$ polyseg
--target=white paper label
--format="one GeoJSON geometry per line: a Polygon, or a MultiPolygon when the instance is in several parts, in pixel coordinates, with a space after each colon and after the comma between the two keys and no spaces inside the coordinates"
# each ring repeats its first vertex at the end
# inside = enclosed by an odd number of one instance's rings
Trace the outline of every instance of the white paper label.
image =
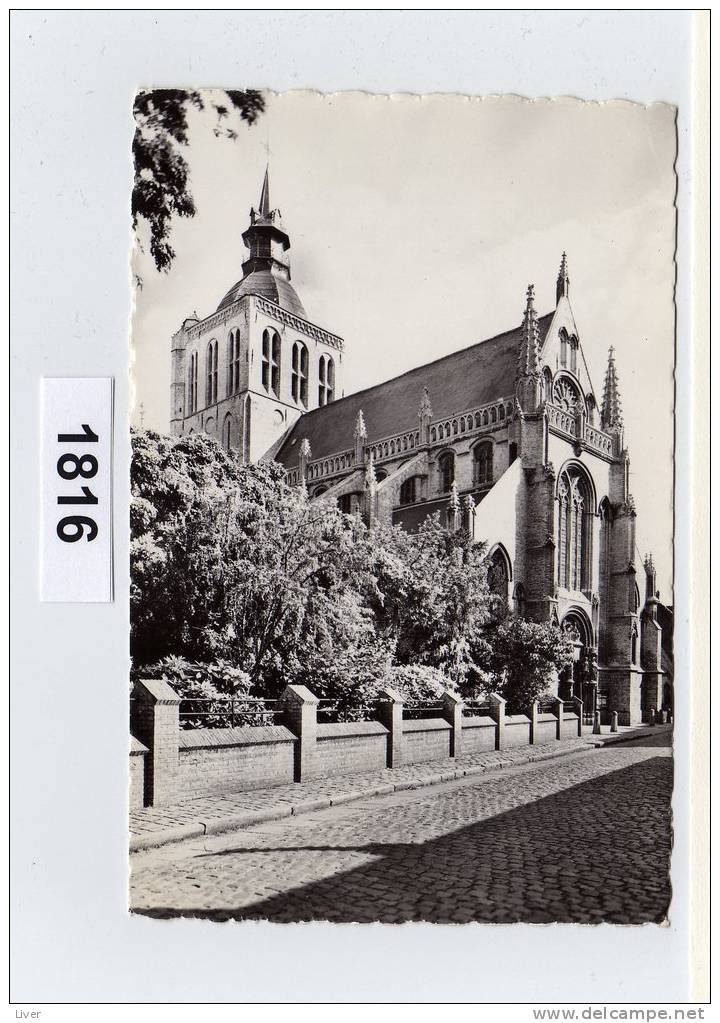
{"type": "Polygon", "coordinates": [[[42,382],[42,426],[41,447],[42,497],[40,582],[41,600],[56,602],[108,602],[112,599],[112,378],[45,378],[42,382]]]}

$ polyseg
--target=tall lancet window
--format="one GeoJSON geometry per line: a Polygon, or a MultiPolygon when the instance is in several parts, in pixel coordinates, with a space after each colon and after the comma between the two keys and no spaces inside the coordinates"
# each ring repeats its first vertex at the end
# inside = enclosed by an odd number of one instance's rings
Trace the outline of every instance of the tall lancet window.
{"type": "Polygon", "coordinates": [[[574,481],[572,496],[570,554],[570,588],[577,590],[582,589],[584,580],[583,573],[584,534],[585,510],[584,493],[579,485],[579,481],[574,481]]]}
{"type": "Polygon", "coordinates": [[[476,446],[473,451],[473,469],[474,485],[481,486],[491,483],[493,478],[493,444],[485,442],[476,446]]]}
{"type": "Polygon", "coordinates": [[[568,335],[563,328],[560,333],[560,360],[561,366],[566,367],[567,365],[568,335]]]}
{"type": "Polygon", "coordinates": [[[581,474],[570,471],[562,474],[558,488],[559,517],[558,538],[558,581],[560,585],[573,590],[588,590],[590,583],[590,557],[592,510],[591,505],[591,492],[587,481],[581,474]]]}
{"type": "Polygon", "coordinates": [[[570,347],[570,371],[577,374],[577,364],[578,342],[576,337],[571,338],[569,343],[570,347]]]}
{"type": "Polygon", "coordinates": [[[187,413],[191,414],[197,411],[198,364],[198,356],[197,352],[193,352],[190,357],[188,377],[188,390],[187,413]]]}
{"type": "Polygon", "coordinates": [[[307,407],[308,401],[308,351],[305,345],[299,341],[294,343],[292,350],[291,391],[293,399],[307,407]]]}
{"type": "Polygon", "coordinates": [[[240,332],[237,328],[230,331],[228,339],[228,362],[227,385],[227,395],[230,396],[236,393],[240,387],[240,332]]]}
{"type": "Polygon", "coordinates": [[[454,456],[450,451],[441,456],[439,463],[439,479],[441,492],[446,493],[450,491],[455,477],[455,463],[454,456]]]}
{"type": "Polygon", "coordinates": [[[559,516],[558,521],[558,581],[560,586],[568,587],[568,580],[567,550],[569,531],[569,492],[565,478],[561,478],[558,490],[559,516]]]}
{"type": "Polygon", "coordinates": [[[216,340],[211,340],[207,346],[206,363],[206,406],[209,406],[217,402],[218,365],[218,346],[216,340]]]}
{"type": "Polygon", "coordinates": [[[263,332],[261,369],[262,385],[266,392],[279,396],[280,390],[280,339],[278,333],[267,328],[263,332]]]}
{"type": "Polygon", "coordinates": [[[328,355],[320,355],[319,365],[318,404],[322,406],[332,401],[334,397],[334,364],[332,358],[328,355]]]}

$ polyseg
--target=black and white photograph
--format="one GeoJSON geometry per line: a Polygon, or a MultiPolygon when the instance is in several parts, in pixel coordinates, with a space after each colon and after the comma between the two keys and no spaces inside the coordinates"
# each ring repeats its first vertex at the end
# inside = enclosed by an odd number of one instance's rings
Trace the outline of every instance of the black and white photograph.
{"type": "Polygon", "coordinates": [[[311,1006],[316,1017],[364,1016],[363,1004],[415,1020],[415,1006],[445,1005],[470,1021],[710,1019],[711,518],[710,495],[710,16],[707,10],[126,9],[13,9],[9,16],[9,679],[8,696],[9,1008],[15,1019],[53,1023],[233,1019],[249,1007],[311,1006]]]}
{"type": "Polygon", "coordinates": [[[288,922],[663,924],[671,911],[673,720],[688,695],[673,672],[673,441],[676,110],[670,105],[486,98],[177,89],[140,90],[134,99],[133,412],[131,486],[130,907],[145,916],[288,922]]]}

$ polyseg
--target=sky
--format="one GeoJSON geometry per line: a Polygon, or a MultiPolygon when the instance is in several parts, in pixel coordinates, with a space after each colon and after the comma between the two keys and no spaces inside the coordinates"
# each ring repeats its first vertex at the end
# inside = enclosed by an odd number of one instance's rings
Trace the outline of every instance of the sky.
{"type": "Polygon", "coordinates": [[[170,337],[190,313],[208,316],[240,274],[246,252],[241,237],[269,159],[272,206],[280,208],[291,242],[292,280],[311,321],[344,337],[344,392],[356,391],[513,327],[522,321],[527,284],[534,283],[538,313],[552,311],[561,252],[568,252],[570,300],[596,396],[601,401],[608,346],[615,347],[641,556],[652,550],[664,601],[671,602],[672,546],[675,188],[675,110],[671,106],[490,97],[293,93],[267,94],[267,110],[253,127],[240,126],[237,141],[215,137],[216,119],[209,113],[191,114],[187,158],[197,216],[173,223],[171,242],[178,254],[168,274],[158,274],[146,252],[136,246],[133,266],[143,285],[136,290],[133,326],[135,420],[159,431],[169,430],[170,337]]]}

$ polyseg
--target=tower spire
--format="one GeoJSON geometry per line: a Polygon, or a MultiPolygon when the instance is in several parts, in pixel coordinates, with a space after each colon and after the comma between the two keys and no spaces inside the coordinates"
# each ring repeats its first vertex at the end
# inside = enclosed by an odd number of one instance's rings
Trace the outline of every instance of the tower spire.
{"type": "Polygon", "coordinates": [[[270,213],[271,208],[270,203],[269,178],[269,163],[267,163],[261,191],[259,206],[258,211],[261,215],[266,216],[270,213]]]}
{"type": "Polygon", "coordinates": [[[614,353],[614,347],[610,346],[608,353],[608,362],[605,377],[601,417],[602,428],[609,431],[621,431],[623,427],[623,416],[614,353]]]}
{"type": "Polygon", "coordinates": [[[540,339],[536,311],[534,307],[534,285],[530,284],[527,289],[526,300],[526,307],[521,332],[521,340],[518,359],[518,377],[537,376],[541,375],[540,360],[540,339]]]}
{"type": "Polygon", "coordinates": [[[570,283],[567,266],[567,257],[565,252],[563,252],[556,286],[556,301],[558,304],[562,297],[569,298],[569,289],[570,283]]]}
{"type": "Polygon", "coordinates": [[[523,414],[535,412],[542,406],[543,395],[540,351],[540,337],[536,311],[534,305],[534,285],[530,284],[527,289],[525,311],[521,331],[516,378],[516,402],[523,414]]]}

